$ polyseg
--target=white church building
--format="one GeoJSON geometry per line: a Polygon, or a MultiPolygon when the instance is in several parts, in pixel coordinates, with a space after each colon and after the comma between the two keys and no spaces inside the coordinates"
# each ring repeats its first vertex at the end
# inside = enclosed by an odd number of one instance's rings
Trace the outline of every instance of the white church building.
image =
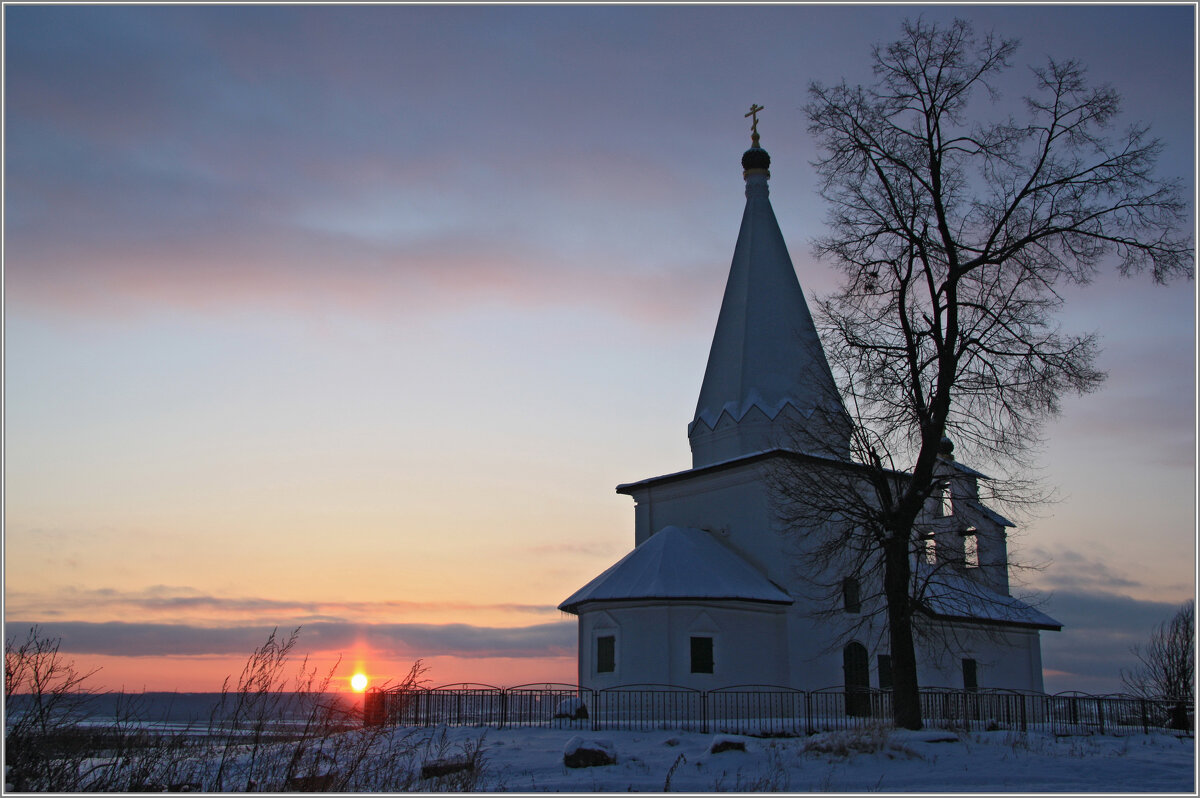
{"type": "MultiPolygon", "coordinates": [[[[704,690],[741,685],[768,685],[801,689],[891,687],[885,614],[869,611],[880,591],[847,578],[837,607],[815,599],[804,557],[806,529],[785,529],[772,503],[771,470],[784,460],[814,468],[849,468],[849,423],[769,199],[769,158],[754,133],[752,148],[743,155],[746,204],[695,414],[688,428],[692,468],[616,487],[635,502],[634,549],[559,605],[561,610],[578,616],[579,684],[590,689],[646,684],[668,684],[704,690]],[[814,443],[811,447],[796,446],[798,428],[814,443]]],[[[1009,594],[1006,529],[1014,525],[978,501],[978,481],[987,477],[955,462],[948,441],[940,463],[948,485],[946,498],[930,503],[931,538],[927,552],[914,554],[914,568],[940,568],[939,587],[924,599],[922,623],[942,644],[918,644],[918,678],[922,687],[1043,689],[1039,632],[1062,628],[1058,622],[1009,594]]]]}

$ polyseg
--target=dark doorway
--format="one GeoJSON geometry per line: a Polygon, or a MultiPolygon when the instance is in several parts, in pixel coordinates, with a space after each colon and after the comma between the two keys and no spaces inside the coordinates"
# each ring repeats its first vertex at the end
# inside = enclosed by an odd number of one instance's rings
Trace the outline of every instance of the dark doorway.
{"type": "Polygon", "coordinates": [[[856,642],[851,642],[844,648],[843,655],[846,713],[851,716],[870,716],[869,658],[864,646],[856,642]]]}
{"type": "Polygon", "coordinates": [[[889,654],[879,654],[877,658],[878,677],[879,687],[882,690],[889,690],[893,689],[893,684],[891,664],[891,659],[889,654]]]}

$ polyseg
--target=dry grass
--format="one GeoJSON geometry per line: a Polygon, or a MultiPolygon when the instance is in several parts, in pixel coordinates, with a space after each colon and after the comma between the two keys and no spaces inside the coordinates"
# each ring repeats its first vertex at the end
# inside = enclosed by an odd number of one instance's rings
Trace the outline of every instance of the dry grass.
{"type": "MultiPolygon", "coordinates": [[[[383,727],[363,727],[361,716],[334,700],[328,689],[337,667],[321,675],[294,656],[298,630],[284,639],[272,633],[263,645],[251,653],[237,681],[226,680],[218,704],[205,725],[183,729],[155,726],[138,696],[121,696],[114,719],[103,725],[83,724],[93,692],[88,690],[89,673],[81,673],[59,652],[59,641],[45,638],[35,626],[24,640],[6,639],[6,790],[64,792],[87,791],[132,792],[175,790],[234,791],[379,791],[432,790],[469,791],[477,787],[485,769],[483,737],[451,748],[445,737],[416,732],[402,733],[383,727]],[[436,756],[463,759],[471,764],[465,771],[433,781],[419,779],[420,765],[436,756]]],[[[401,686],[416,687],[423,671],[418,661],[401,686]]]]}

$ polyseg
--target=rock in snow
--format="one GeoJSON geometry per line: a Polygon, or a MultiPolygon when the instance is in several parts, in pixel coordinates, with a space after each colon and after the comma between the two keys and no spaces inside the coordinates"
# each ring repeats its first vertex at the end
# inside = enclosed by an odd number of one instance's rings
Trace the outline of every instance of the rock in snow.
{"type": "Polygon", "coordinates": [[[575,736],[568,741],[564,748],[563,762],[568,768],[580,768],[616,764],[615,748],[610,741],[597,739],[585,740],[579,736],[575,736]]]}
{"type": "Polygon", "coordinates": [[[420,777],[423,780],[439,777],[462,771],[475,769],[474,762],[468,759],[440,759],[425,764],[421,766],[420,777]]]}
{"type": "Polygon", "coordinates": [[[588,715],[587,707],[579,697],[574,697],[562,700],[557,707],[554,718],[566,718],[574,720],[587,719],[588,715]]]}
{"type": "Polygon", "coordinates": [[[709,750],[711,754],[716,754],[732,750],[746,752],[746,744],[744,740],[718,735],[713,738],[709,750]]]}

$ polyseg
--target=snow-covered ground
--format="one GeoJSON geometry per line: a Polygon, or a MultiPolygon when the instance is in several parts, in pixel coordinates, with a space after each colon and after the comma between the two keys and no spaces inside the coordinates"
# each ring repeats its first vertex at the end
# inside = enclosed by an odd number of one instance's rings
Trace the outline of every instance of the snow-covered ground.
{"type": "Polygon", "coordinates": [[[1165,732],[1146,735],[1069,737],[1001,731],[958,734],[934,730],[917,732],[882,730],[826,733],[808,737],[771,739],[665,731],[647,732],[538,729],[492,730],[453,728],[447,734],[456,746],[482,738],[485,766],[475,790],[599,792],[652,791],[710,792],[714,791],[973,792],[1196,792],[1195,739],[1165,732]],[[605,742],[616,755],[616,764],[574,769],[563,765],[564,748],[578,746],[574,737],[605,742]],[[715,740],[743,741],[746,749],[711,753],[715,740]]]}

